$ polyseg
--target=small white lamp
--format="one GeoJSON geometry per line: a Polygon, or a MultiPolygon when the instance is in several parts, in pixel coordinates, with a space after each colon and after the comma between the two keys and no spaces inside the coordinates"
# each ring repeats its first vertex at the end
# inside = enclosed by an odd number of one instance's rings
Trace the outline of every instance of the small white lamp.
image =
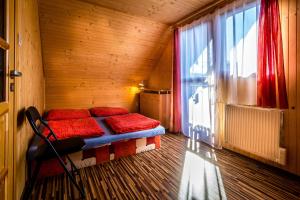
{"type": "Polygon", "coordinates": [[[144,90],[145,88],[144,81],[145,80],[141,81],[142,82],[138,84],[140,90],[144,90]]]}

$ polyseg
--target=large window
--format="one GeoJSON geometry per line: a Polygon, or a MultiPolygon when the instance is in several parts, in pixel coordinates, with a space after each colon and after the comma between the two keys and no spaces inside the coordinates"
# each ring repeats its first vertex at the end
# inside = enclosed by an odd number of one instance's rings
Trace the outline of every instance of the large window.
{"type": "Polygon", "coordinates": [[[217,48],[221,48],[223,56],[218,56],[223,60],[219,63],[222,63],[220,67],[223,74],[226,79],[226,87],[223,88],[226,94],[226,98],[227,103],[249,105],[256,105],[256,83],[257,61],[257,50],[258,28],[258,8],[254,2],[237,8],[233,8],[220,16],[221,20],[221,24],[217,30],[223,35],[220,37],[222,41],[217,41],[217,48]]]}
{"type": "Polygon", "coordinates": [[[214,85],[213,70],[213,46],[212,23],[210,19],[196,22],[191,26],[181,30],[180,37],[181,49],[181,68],[182,102],[182,128],[184,133],[193,138],[201,138],[209,143],[211,139],[210,134],[213,121],[212,117],[214,102],[212,97],[214,85]]]}
{"type": "Polygon", "coordinates": [[[214,143],[215,123],[216,112],[216,103],[222,101],[226,103],[244,104],[251,105],[256,102],[256,83],[257,61],[257,31],[258,11],[256,3],[245,3],[241,5],[234,4],[218,11],[216,14],[210,15],[180,29],[180,59],[181,63],[182,127],[184,135],[210,143],[214,143]]]}
{"type": "Polygon", "coordinates": [[[230,70],[230,74],[232,75],[236,72],[238,77],[248,77],[256,73],[257,69],[257,10],[255,6],[247,7],[241,10],[239,9],[235,12],[233,12],[226,16],[226,30],[221,30],[226,32],[226,58],[228,66],[230,70]]]}

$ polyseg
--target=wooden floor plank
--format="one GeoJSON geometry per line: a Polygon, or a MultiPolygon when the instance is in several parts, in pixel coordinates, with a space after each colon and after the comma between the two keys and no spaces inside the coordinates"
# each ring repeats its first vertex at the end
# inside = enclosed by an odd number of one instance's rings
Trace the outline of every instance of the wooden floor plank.
{"type": "MultiPolygon", "coordinates": [[[[178,135],[167,134],[162,137],[161,149],[159,149],[123,158],[99,165],[85,168],[80,170],[87,195],[87,199],[183,199],[227,199],[286,199],[291,200],[296,199],[300,199],[300,178],[280,170],[239,155],[227,150],[215,150],[205,144],[194,141],[178,135]]],[[[38,181],[33,194],[32,199],[73,199],[72,196],[78,196],[78,194],[70,184],[65,175],[55,176],[38,181]]]]}

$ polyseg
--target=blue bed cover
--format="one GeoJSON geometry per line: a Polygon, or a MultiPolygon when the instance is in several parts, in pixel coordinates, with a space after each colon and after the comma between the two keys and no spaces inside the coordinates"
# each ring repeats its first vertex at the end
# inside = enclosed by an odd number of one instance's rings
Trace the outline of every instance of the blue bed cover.
{"type": "MultiPolygon", "coordinates": [[[[139,138],[152,137],[159,135],[165,134],[165,129],[164,127],[160,125],[155,128],[151,129],[133,132],[121,134],[114,134],[114,132],[106,125],[104,121],[104,117],[95,117],[96,120],[101,127],[104,131],[104,135],[100,137],[88,138],[84,139],[84,140],[86,144],[83,148],[83,150],[85,150],[102,146],[105,144],[109,144],[109,143],[123,140],[139,138]]],[[[29,156],[35,154],[36,150],[38,147],[39,142],[40,138],[37,136],[35,136],[28,150],[29,156]]]]}

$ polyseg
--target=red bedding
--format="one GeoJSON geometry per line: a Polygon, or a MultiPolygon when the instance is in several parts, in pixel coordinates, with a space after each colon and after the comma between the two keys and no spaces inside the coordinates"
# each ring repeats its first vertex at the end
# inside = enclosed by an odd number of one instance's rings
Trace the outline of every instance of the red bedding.
{"type": "Polygon", "coordinates": [[[159,121],[149,118],[137,113],[132,113],[128,114],[115,116],[112,116],[105,119],[105,121],[114,132],[119,134],[131,132],[144,130],[151,129],[157,127],[160,123],[159,121]]]}
{"type": "MultiPolygon", "coordinates": [[[[56,135],[58,139],[64,139],[77,136],[82,138],[97,137],[102,136],[104,133],[103,129],[99,126],[95,119],[90,117],[91,118],[77,119],[64,120],[54,121],[49,121],[48,123],[51,128],[56,135]]],[[[44,128],[43,134],[47,136],[50,133],[48,129],[44,128]]],[[[53,140],[52,136],[50,139],[53,140]]]]}
{"type": "Polygon", "coordinates": [[[95,107],[90,109],[90,113],[94,116],[99,117],[103,117],[116,115],[120,115],[127,114],[129,113],[127,109],[119,107],[95,107]]]}
{"type": "Polygon", "coordinates": [[[58,120],[75,119],[86,118],[91,117],[90,112],[86,109],[53,109],[49,111],[48,111],[47,115],[45,118],[47,121],[52,120],[58,120]]]}

